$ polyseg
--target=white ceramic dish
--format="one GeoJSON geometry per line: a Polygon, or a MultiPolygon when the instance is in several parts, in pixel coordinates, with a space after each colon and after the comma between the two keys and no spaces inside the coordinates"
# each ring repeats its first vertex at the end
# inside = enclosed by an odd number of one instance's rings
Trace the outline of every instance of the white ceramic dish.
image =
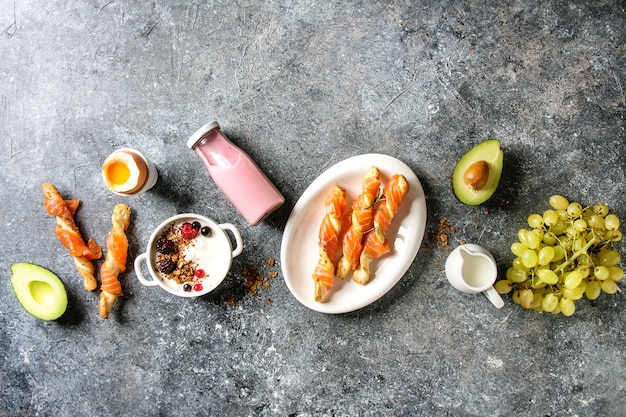
{"type": "Polygon", "coordinates": [[[178,296],[191,298],[204,295],[214,290],[225,278],[232,264],[232,259],[242,253],[243,243],[239,231],[231,224],[218,224],[213,220],[203,216],[194,214],[180,214],[169,218],[164,221],[155,229],[150,238],[145,252],[137,256],[134,262],[134,268],[138,279],[144,286],[158,286],[170,293],[178,296]],[[198,258],[194,259],[205,272],[206,276],[201,280],[202,290],[185,291],[182,285],[164,276],[157,268],[157,260],[156,241],[163,236],[164,232],[176,225],[197,220],[201,225],[210,227],[212,232],[208,237],[199,233],[194,244],[198,258]],[[144,261],[150,274],[150,279],[145,277],[141,267],[144,261]],[[230,231],[234,238],[235,244],[234,249],[226,231],[230,231]]]}
{"type": "Polygon", "coordinates": [[[421,184],[413,171],[401,161],[388,155],[376,154],[364,154],[347,159],[333,166],[323,173],[306,189],[294,207],[287,222],[281,244],[281,268],[288,287],[297,300],[307,307],[320,312],[334,314],[350,312],[364,307],[377,300],[390,290],[399,281],[410,266],[418,252],[423,238],[427,219],[425,196],[421,184]],[[372,262],[373,279],[366,286],[352,282],[351,275],[345,280],[336,279],[334,287],[328,301],[324,303],[314,301],[314,284],[312,278],[312,273],[318,261],[318,236],[320,224],[324,214],[324,203],[330,189],[336,184],[346,189],[348,205],[359,195],[363,178],[370,166],[375,166],[380,170],[382,186],[394,173],[400,173],[405,176],[410,186],[410,190],[403,200],[387,234],[392,240],[392,252],[372,262]]]}

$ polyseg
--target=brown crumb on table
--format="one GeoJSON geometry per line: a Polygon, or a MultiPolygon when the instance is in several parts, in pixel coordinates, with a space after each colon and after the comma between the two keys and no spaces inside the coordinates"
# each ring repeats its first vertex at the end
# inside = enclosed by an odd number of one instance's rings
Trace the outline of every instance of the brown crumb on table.
{"type": "MultiPolygon", "coordinates": [[[[256,267],[249,265],[242,268],[241,277],[243,278],[242,287],[243,296],[240,298],[251,297],[261,299],[260,291],[268,291],[271,286],[272,279],[278,277],[278,272],[271,271],[265,275],[259,271],[256,267]]],[[[227,301],[227,305],[236,306],[236,300],[241,296],[238,294],[229,294],[227,301]]],[[[265,262],[266,265],[272,267],[276,265],[276,260],[272,257],[265,262]]],[[[273,303],[271,298],[267,297],[266,302],[271,307],[273,303]]]]}
{"type": "Polygon", "coordinates": [[[438,223],[437,229],[429,234],[429,241],[432,247],[439,250],[444,249],[448,245],[449,241],[449,236],[456,231],[453,225],[445,218],[441,218],[438,223]]]}
{"type": "MultiPolygon", "coordinates": [[[[437,224],[437,229],[429,233],[427,245],[438,253],[432,253],[433,258],[435,255],[438,259],[443,260],[444,254],[448,254],[451,250],[448,246],[452,234],[456,231],[455,227],[451,224],[447,218],[441,218],[437,224]]],[[[439,265],[439,269],[444,272],[443,266],[439,265]]]]}

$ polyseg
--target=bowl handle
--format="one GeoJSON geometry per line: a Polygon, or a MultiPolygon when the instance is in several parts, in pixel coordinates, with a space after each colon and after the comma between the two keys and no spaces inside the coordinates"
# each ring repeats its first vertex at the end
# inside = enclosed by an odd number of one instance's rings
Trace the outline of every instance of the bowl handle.
{"type": "Polygon", "coordinates": [[[223,229],[228,230],[233,234],[235,239],[236,245],[233,249],[232,254],[233,258],[241,254],[243,250],[243,242],[240,234],[238,230],[234,225],[227,223],[218,225],[223,229]]]}
{"type": "Polygon", "coordinates": [[[158,281],[154,280],[147,280],[144,276],[141,270],[141,262],[145,260],[147,263],[147,253],[142,253],[135,258],[134,265],[135,272],[139,281],[145,286],[154,286],[158,285],[158,281]]]}

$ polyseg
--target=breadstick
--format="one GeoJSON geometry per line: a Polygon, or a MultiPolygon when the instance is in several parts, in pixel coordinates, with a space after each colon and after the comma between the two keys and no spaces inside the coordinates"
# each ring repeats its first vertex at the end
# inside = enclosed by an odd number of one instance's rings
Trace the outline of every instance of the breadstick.
{"type": "Polygon", "coordinates": [[[99,312],[101,317],[107,319],[110,312],[117,298],[122,295],[121,285],[118,277],[120,273],[125,271],[127,258],[128,246],[128,241],[125,232],[128,228],[130,223],[130,207],[123,204],[117,204],[114,208],[112,218],[112,229],[106,240],[107,246],[107,252],[105,260],[100,269],[101,287],[101,291],[99,303],[99,312]]]}
{"type": "Polygon", "coordinates": [[[383,191],[383,197],[377,205],[375,209],[374,222],[374,229],[367,233],[364,239],[364,245],[360,260],[360,265],[353,275],[353,281],[363,285],[368,283],[371,279],[370,264],[372,260],[381,256],[390,250],[386,234],[393,218],[397,212],[399,206],[409,189],[409,185],[404,176],[400,174],[395,174],[386,184],[383,191]]]}
{"type": "Polygon", "coordinates": [[[49,183],[43,183],[42,190],[45,196],[44,207],[49,214],[56,217],[56,224],[55,233],[62,244],[67,248],[74,260],[75,265],[78,271],[84,279],[84,289],[90,291],[96,289],[97,283],[94,274],[94,267],[91,261],[99,258],[103,255],[100,246],[92,239],[85,243],[75,222],[73,217],[79,203],[79,200],[64,200],[55,186],[49,183]]]}
{"type": "Polygon", "coordinates": [[[319,235],[319,257],[318,262],[312,276],[315,284],[314,297],[315,301],[319,302],[323,302],[327,300],[328,294],[332,288],[335,276],[335,261],[340,244],[339,236],[342,230],[343,216],[346,206],[346,191],[339,186],[335,186],[328,196],[325,205],[326,213],[320,226],[319,235]]]}
{"type": "Polygon", "coordinates": [[[380,183],[379,170],[373,165],[366,174],[363,180],[361,193],[352,205],[352,209],[350,226],[344,234],[342,240],[343,257],[341,257],[337,267],[337,276],[344,280],[350,272],[356,270],[359,265],[359,259],[363,248],[362,243],[363,235],[373,227],[374,217],[374,207],[379,191],[380,183]]]}

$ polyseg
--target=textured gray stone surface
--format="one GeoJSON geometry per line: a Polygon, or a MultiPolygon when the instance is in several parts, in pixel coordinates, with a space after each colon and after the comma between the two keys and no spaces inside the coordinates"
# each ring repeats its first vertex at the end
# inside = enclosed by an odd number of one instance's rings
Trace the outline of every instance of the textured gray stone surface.
{"type": "Polygon", "coordinates": [[[546,209],[548,196],[556,192],[589,205],[602,200],[625,220],[625,138],[626,14],[623,1],[461,1],[253,2],[248,1],[182,2],[73,1],[17,2],[0,2],[1,189],[0,302],[0,416],[224,415],[231,416],[331,416],[428,415],[623,416],[626,373],[626,298],[623,291],[593,302],[581,301],[573,318],[526,312],[507,298],[501,311],[490,306],[484,297],[459,294],[448,285],[442,270],[447,252],[463,240],[484,245],[494,253],[502,275],[514,257],[508,249],[529,213],[546,209]],[[280,274],[280,241],[290,210],[309,184],[328,167],[348,157],[369,152],[391,154],[408,164],[422,181],[428,204],[427,238],[408,272],[386,296],[362,310],[342,315],[325,315],[306,309],[291,295],[280,274]],[[121,277],[124,293],[107,322],[97,315],[97,292],[86,293],[67,253],[52,234],[54,220],[43,211],[40,183],[53,181],[64,195],[83,200],[76,219],[86,235],[103,242],[110,227],[110,212],[117,202],[127,202],[134,211],[129,235],[131,259],[143,251],[153,228],[165,218],[180,212],[195,212],[237,225],[246,245],[220,289],[198,300],[180,299],[140,284],[131,268],[121,277]],[[285,206],[260,226],[249,227],[214,186],[197,156],[185,147],[186,138],[204,123],[218,119],[228,135],[257,161],[287,198],[285,206]],[[498,192],[488,203],[472,209],[455,201],[449,183],[454,162],[471,146],[492,136],[501,139],[506,165],[498,192]],[[70,296],[69,312],[57,322],[43,322],[29,316],[19,305],[9,286],[10,264],[24,260],[45,266],[63,278],[70,296]],[[138,148],[157,165],[161,179],[149,193],[123,200],[104,189],[99,169],[106,155],[123,145],[138,148]],[[242,269],[252,265],[264,276],[279,273],[256,297],[243,288],[242,269]],[[455,227],[447,247],[434,247],[428,239],[443,217],[455,227]],[[279,260],[274,268],[265,264],[271,256],[279,260]]]}

